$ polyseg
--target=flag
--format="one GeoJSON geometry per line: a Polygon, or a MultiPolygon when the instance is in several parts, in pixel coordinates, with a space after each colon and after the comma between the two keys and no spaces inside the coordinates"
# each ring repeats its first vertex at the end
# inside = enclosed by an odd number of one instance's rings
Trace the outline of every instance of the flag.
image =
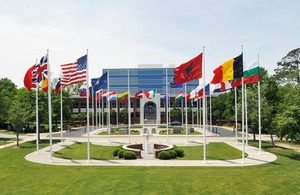
{"type": "MultiPolygon", "coordinates": [[[[199,90],[195,98],[195,100],[199,99],[199,98],[203,97],[203,88],[200,90],[199,90]]],[[[210,84],[208,84],[206,85],[204,91],[205,89],[205,95],[209,95],[210,93],[210,84]]]]}
{"type": "Polygon", "coordinates": [[[182,91],[181,91],[176,95],[175,100],[175,101],[183,99],[182,91]]]}
{"type": "Polygon", "coordinates": [[[183,64],[178,67],[174,68],[174,73],[175,81],[176,85],[188,82],[193,80],[196,79],[202,78],[202,65],[203,55],[201,52],[201,54],[197,56],[191,60],[183,64]]]}
{"type": "Polygon", "coordinates": [[[169,85],[170,88],[183,88],[183,84],[180,84],[176,85],[175,78],[176,77],[173,77],[168,85],[169,85]]]}
{"type": "Polygon", "coordinates": [[[48,90],[48,81],[47,70],[44,70],[42,74],[42,85],[41,83],[42,90],[43,92],[47,92],[48,90]]]}
{"type": "Polygon", "coordinates": [[[210,82],[213,84],[215,84],[236,79],[243,77],[243,54],[240,55],[234,58],[223,63],[223,64],[213,71],[214,73],[214,77],[212,81],[210,82]]]}
{"type": "Polygon", "coordinates": [[[128,100],[128,91],[127,91],[123,93],[118,95],[117,98],[118,101],[123,101],[128,100]]]}
{"type": "Polygon", "coordinates": [[[80,96],[87,96],[87,91],[86,87],[82,86],[80,88],[80,96]]]}
{"type": "Polygon", "coordinates": [[[86,82],[87,64],[87,55],[85,55],[77,59],[77,62],[61,65],[62,71],[61,85],[64,86],[69,86],[73,84],[79,83],[86,82]]]}
{"type": "Polygon", "coordinates": [[[95,99],[96,97],[96,93],[97,92],[93,91],[93,89],[91,85],[89,88],[89,99],[95,99]]]}
{"type": "Polygon", "coordinates": [[[138,99],[141,99],[143,96],[142,97],[143,93],[142,94],[143,91],[141,89],[140,92],[139,90],[136,94],[132,95],[138,99]]]}
{"type": "Polygon", "coordinates": [[[34,83],[38,83],[42,81],[43,81],[43,75],[45,71],[47,71],[48,58],[47,55],[45,56],[43,56],[40,61],[39,64],[36,64],[34,70],[33,68],[32,76],[32,80],[34,83]]]}
{"type": "Polygon", "coordinates": [[[36,65],[33,65],[33,66],[29,68],[24,77],[24,80],[23,81],[24,85],[28,91],[32,91],[31,89],[36,87],[36,84],[33,82],[32,77],[33,73],[32,75],[33,69],[34,69],[36,65]]]}
{"type": "Polygon", "coordinates": [[[223,82],[216,84],[214,89],[213,92],[214,93],[224,92],[231,89],[233,87],[231,81],[225,81],[227,82],[223,82]]]}
{"type": "Polygon", "coordinates": [[[105,73],[100,77],[98,78],[93,78],[91,81],[92,87],[93,85],[93,90],[95,91],[99,91],[101,89],[107,89],[107,72],[105,73]]]}
{"type": "Polygon", "coordinates": [[[146,93],[145,92],[145,96],[148,98],[146,99],[150,99],[155,98],[156,90],[152,90],[146,93]]]}
{"type": "Polygon", "coordinates": [[[168,98],[169,100],[170,96],[169,92],[166,92],[168,93],[164,95],[163,98],[163,102],[166,102],[168,98]]]}
{"type": "Polygon", "coordinates": [[[116,91],[109,93],[108,97],[108,101],[118,100],[117,99],[117,95],[116,91]]]}
{"type": "MultiPolygon", "coordinates": [[[[248,84],[258,82],[260,79],[260,70],[258,64],[258,62],[256,62],[250,65],[245,65],[244,68],[244,84],[248,84]]],[[[237,87],[242,85],[242,79],[237,79],[232,81],[232,85],[233,87],[237,87]]]]}
{"type": "Polygon", "coordinates": [[[61,89],[60,80],[61,80],[60,77],[56,85],[54,93],[58,93],[62,90],[61,89]]]}

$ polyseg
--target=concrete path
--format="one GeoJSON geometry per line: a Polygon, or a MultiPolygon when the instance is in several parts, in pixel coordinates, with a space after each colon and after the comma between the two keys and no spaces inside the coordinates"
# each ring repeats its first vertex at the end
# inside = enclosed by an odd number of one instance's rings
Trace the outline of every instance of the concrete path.
{"type": "MultiPolygon", "coordinates": [[[[263,151],[260,155],[257,148],[249,146],[247,150],[248,156],[245,160],[245,164],[242,164],[242,159],[230,160],[207,160],[205,164],[202,160],[162,160],[156,159],[152,160],[148,159],[126,160],[91,160],[88,164],[87,160],[77,160],[65,159],[57,158],[53,157],[53,161],[51,164],[49,161],[49,147],[40,150],[40,154],[36,154],[36,152],[33,152],[25,156],[26,160],[37,163],[55,165],[80,166],[225,166],[229,167],[240,166],[245,166],[258,165],[272,162],[276,160],[276,155],[263,151]]],[[[208,139],[208,143],[217,141],[226,143],[235,148],[241,150],[242,148],[241,144],[236,145],[234,140],[231,138],[225,138],[213,137],[208,139]]],[[[80,140],[67,139],[62,145],[60,143],[53,145],[53,152],[60,150],[80,140]]],[[[118,141],[111,142],[111,145],[118,145],[127,141],[120,137],[118,141]]],[[[92,139],[91,142],[95,144],[107,145],[107,141],[103,142],[96,139],[92,139]]],[[[188,145],[199,145],[199,140],[201,143],[201,139],[193,137],[193,138],[198,140],[196,143],[191,139],[188,145]]],[[[185,139],[183,138],[177,137],[177,143],[182,143],[180,144],[185,145],[185,139]]],[[[154,141],[156,142],[158,140],[151,140],[154,141]]],[[[174,144],[172,141],[170,144],[174,144]]]]}

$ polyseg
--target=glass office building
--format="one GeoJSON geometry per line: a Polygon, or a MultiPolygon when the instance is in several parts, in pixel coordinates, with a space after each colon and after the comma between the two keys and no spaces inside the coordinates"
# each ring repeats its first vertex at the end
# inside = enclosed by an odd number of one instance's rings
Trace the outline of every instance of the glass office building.
{"type": "MultiPolygon", "coordinates": [[[[103,69],[103,73],[110,71],[109,72],[109,83],[110,91],[117,91],[118,94],[125,92],[128,87],[128,73],[129,75],[130,91],[132,95],[142,89],[144,93],[145,92],[155,89],[158,91],[156,93],[165,94],[166,88],[165,90],[166,84],[166,69],[167,71],[167,81],[170,82],[174,75],[173,67],[166,68],[162,65],[150,64],[140,65],[136,68],[132,68],[126,69],[127,68],[113,69],[103,69]]],[[[196,87],[198,86],[199,82],[198,80],[195,80],[187,83],[187,94],[196,87]]],[[[174,95],[183,89],[169,89],[171,95],[174,95]]]]}

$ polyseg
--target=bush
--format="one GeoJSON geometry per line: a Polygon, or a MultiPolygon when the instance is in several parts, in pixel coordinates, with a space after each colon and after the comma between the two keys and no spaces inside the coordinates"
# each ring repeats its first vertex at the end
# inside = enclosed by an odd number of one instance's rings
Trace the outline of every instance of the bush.
{"type": "Polygon", "coordinates": [[[128,160],[129,159],[136,159],[136,153],[132,151],[125,151],[123,155],[124,159],[128,160]]]}
{"type": "Polygon", "coordinates": [[[178,147],[177,147],[173,149],[175,150],[173,151],[175,151],[177,156],[179,157],[183,157],[184,155],[184,150],[182,148],[178,147]]]}
{"type": "Polygon", "coordinates": [[[172,158],[176,158],[177,154],[174,150],[169,150],[170,157],[172,158]]]}
{"type": "Polygon", "coordinates": [[[119,158],[123,158],[123,154],[125,153],[125,150],[121,149],[120,151],[119,149],[118,156],[119,158]]]}
{"type": "Polygon", "coordinates": [[[116,146],[113,150],[113,156],[118,156],[118,153],[121,149],[122,151],[122,145],[118,145],[120,146],[116,146]]]}
{"type": "Polygon", "coordinates": [[[158,156],[159,159],[166,160],[171,159],[171,157],[169,153],[169,151],[163,151],[159,153],[158,156]]]}

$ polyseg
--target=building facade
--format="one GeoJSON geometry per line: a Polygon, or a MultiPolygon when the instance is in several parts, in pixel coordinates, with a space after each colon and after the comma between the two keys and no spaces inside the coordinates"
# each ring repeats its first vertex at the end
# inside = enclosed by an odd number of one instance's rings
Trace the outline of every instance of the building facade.
{"type": "MultiPolygon", "coordinates": [[[[167,109],[166,104],[163,100],[163,97],[166,91],[166,81],[170,82],[174,75],[173,68],[165,68],[161,65],[138,65],[138,68],[122,69],[104,69],[102,73],[109,72],[109,91],[116,91],[118,94],[123,93],[128,89],[128,75],[129,77],[129,87],[131,95],[130,102],[131,102],[130,109],[132,125],[133,123],[141,124],[161,124],[166,122],[166,111],[167,109]],[[144,96],[140,99],[131,96],[142,89],[144,93],[154,89],[157,91],[154,98],[149,99],[144,96]],[[166,77],[166,70],[167,72],[167,80],[166,77]]],[[[185,103],[184,99],[174,103],[175,95],[182,90],[185,94],[184,88],[170,89],[168,86],[168,90],[170,94],[169,104],[171,109],[178,108],[183,112],[185,103]]],[[[72,113],[86,113],[87,106],[86,105],[86,97],[72,96],[74,103],[72,113]]],[[[120,116],[121,111],[128,108],[128,101],[123,101],[119,102],[115,101],[110,102],[110,109],[115,110],[116,111],[119,123],[124,122],[120,116]]],[[[98,101],[94,100],[94,102],[90,101],[89,110],[90,112],[94,111],[95,112],[108,111],[106,98],[103,100],[98,101]]],[[[187,93],[188,93],[199,85],[199,80],[194,80],[194,81],[187,83],[187,93]]],[[[197,109],[197,102],[189,101],[187,102],[189,109],[190,107],[195,113],[197,109]]],[[[176,120],[180,121],[184,121],[184,117],[176,120]]],[[[198,104],[201,104],[199,100],[198,104]]]]}

